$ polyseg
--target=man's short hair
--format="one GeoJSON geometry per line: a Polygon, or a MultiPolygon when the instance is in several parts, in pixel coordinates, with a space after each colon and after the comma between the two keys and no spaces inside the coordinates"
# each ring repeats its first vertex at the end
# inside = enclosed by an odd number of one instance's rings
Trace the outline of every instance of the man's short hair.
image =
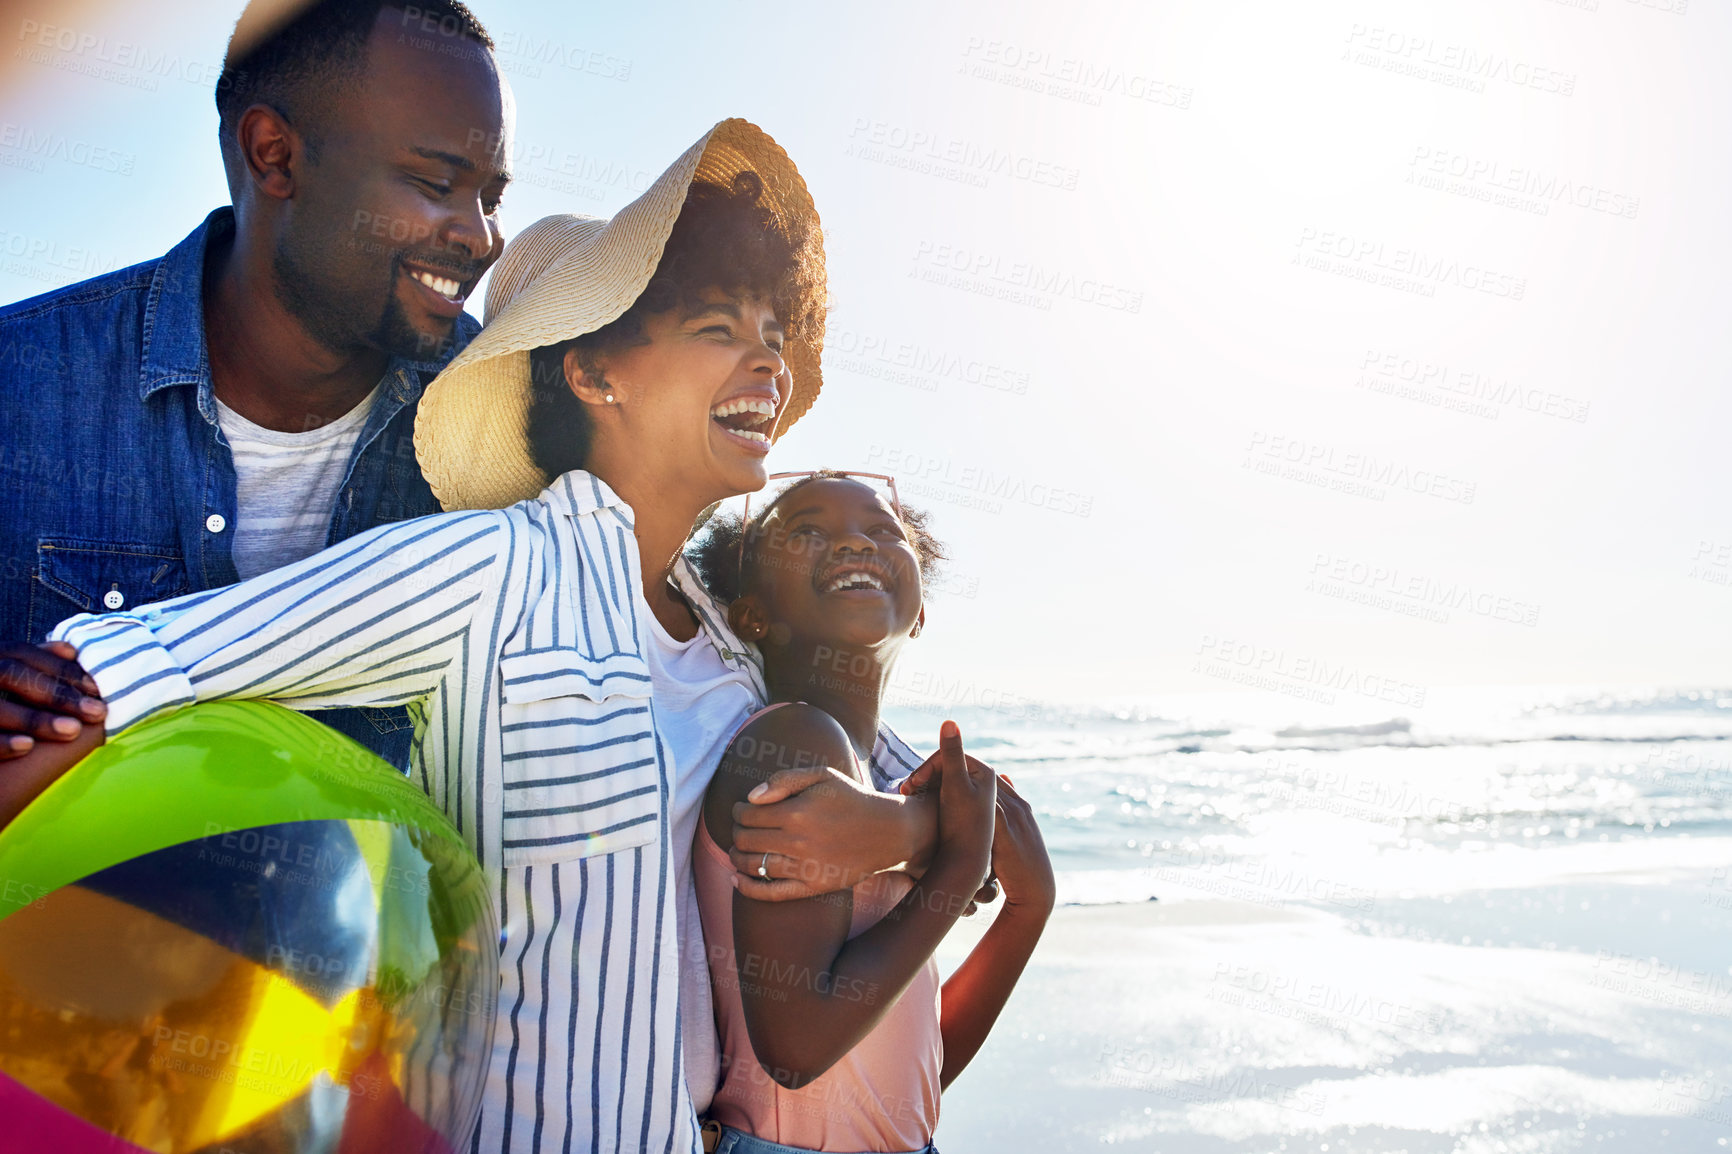
{"type": "Polygon", "coordinates": [[[364,71],[367,41],[382,10],[389,9],[402,13],[404,35],[416,40],[430,40],[439,50],[451,45],[474,45],[479,52],[493,49],[493,39],[461,0],[312,0],[253,0],[237,22],[215,93],[223,149],[229,150],[239,115],[252,104],[268,104],[296,128],[316,159],[324,97],[355,85],[364,71]]]}

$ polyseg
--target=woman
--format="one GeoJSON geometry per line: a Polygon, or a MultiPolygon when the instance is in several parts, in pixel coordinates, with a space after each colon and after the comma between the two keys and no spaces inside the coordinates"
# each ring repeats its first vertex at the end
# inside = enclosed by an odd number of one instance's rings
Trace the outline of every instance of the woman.
{"type": "MultiPolygon", "coordinates": [[[[691,1099],[708,1100],[716,1072],[704,966],[681,966],[681,947],[700,958],[688,869],[699,801],[720,744],[763,697],[762,675],[678,554],[699,513],[720,499],[762,487],[769,444],[810,406],[819,389],[824,276],[816,213],[795,167],[769,137],[743,120],[720,123],[613,220],[548,217],[514,239],[492,274],[484,332],[427,388],[416,425],[416,455],[446,514],[376,530],[255,580],[124,613],[72,618],[51,635],[72,644],[108,703],[107,732],[197,700],[267,697],[300,708],[405,704],[416,721],[411,771],[499,879],[502,991],[479,1142],[482,1149],[694,1149],[699,1139],[691,1099]]],[[[931,806],[891,809],[862,789],[855,818],[833,830],[839,858],[867,871],[923,854],[932,840],[931,806]]],[[[875,776],[886,783],[909,752],[885,730],[875,776]]]]}

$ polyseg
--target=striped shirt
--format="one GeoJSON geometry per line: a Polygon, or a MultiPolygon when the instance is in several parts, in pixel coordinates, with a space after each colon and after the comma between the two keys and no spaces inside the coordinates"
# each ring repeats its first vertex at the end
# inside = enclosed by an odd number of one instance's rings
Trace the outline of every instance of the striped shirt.
{"type": "MultiPolygon", "coordinates": [[[[691,852],[670,837],[671,764],[658,730],[637,613],[643,585],[630,510],[602,481],[581,470],[560,476],[540,497],[503,510],[451,513],[382,527],[250,581],[120,613],[69,618],[51,636],[72,643],[109,704],[109,733],[194,701],[264,697],[306,710],[339,706],[404,704],[416,722],[410,773],[450,818],[497,881],[502,946],[499,1015],[476,1151],[699,1151],[702,1145],[683,1072],[675,856],[691,852]]],[[[682,559],[673,574],[711,643],[763,693],[757,655],[729,632],[722,613],[682,559]]],[[[874,785],[889,790],[919,759],[884,726],[870,761],[874,785]]]]}

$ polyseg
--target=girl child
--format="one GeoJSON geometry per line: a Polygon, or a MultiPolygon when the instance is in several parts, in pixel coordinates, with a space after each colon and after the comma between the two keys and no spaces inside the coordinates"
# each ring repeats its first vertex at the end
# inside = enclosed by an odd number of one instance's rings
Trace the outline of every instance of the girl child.
{"type": "Polygon", "coordinates": [[[739,893],[730,857],[735,807],[776,770],[804,766],[858,767],[873,746],[881,702],[897,655],[923,625],[922,584],[942,554],[920,516],[853,475],[823,470],[785,488],[757,517],[720,522],[698,548],[699,567],[725,601],[735,633],[761,646],[769,704],[738,730],[708,788],[693,857],[723,1056],[723,1079],[710,1108],[722,1154],[786,1154],[790,1151],[931,1151],[941,1093],[978,1051],[1034,948],[1055,900],[1052,871],[1031,809],[1008,782],[964,754],[958,727],[948,720],[941,728],[938,846],[922,877],[882,872],[824,896],[771,904],[739,893]],[[1004,906],[973,952],[940,989],[933,951],[991,871],[1004,891],[1004,906]]]}

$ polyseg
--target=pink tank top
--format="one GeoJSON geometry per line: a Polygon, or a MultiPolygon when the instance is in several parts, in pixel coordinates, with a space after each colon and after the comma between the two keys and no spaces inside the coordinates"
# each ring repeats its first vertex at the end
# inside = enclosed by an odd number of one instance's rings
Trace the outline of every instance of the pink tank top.
{"type": "MultiPolygon", "coordinates": [[[[710,1108],[710,1116],[723,1124],[775,1143],[826,1151],[914,1151],[929,1144],[938,1122],[942,1057],[939,1010],[940,983],[936,962],[929,957],[902,995],[873,1030],[821,1077],[796,1091],[783,1088],[762,1069],[752,1049],[741,1001],[732,920],[734,866],[700,819],[693,857],[693,870],[708,959],[722,1058],[721,1082],[710,1108]]],[[[850,938],[860,935],[894,907],[913,885],[907,874],[880,874],[854,887],[850,938]]]]}

